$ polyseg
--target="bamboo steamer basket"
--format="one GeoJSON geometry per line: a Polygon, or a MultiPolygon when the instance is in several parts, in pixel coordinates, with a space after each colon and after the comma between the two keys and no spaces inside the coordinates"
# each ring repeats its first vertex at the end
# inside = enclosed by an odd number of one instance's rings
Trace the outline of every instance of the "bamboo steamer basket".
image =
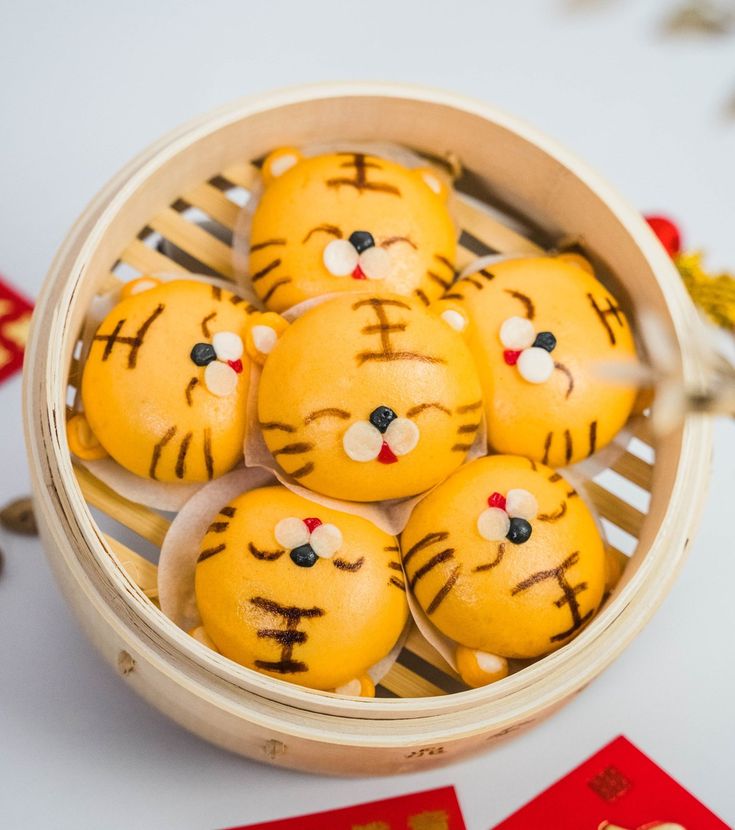
{"type": "Polygon", "coordinates": [[[686,554],[709,476],[711,428],[705,419],[691,416],[677,431],[655,442],[646,418],[635,430],[637,452],[624,452],[613,464],[612,484],[592,483],[589,491],[600,515],[626,539],[630,556],[621,581],[591,624],[566,647],[489,687],[468,691],[443,659],[413,630],[397,663],[379,687],[380,697],[368,700],[312,691],[247,670],[205,648],[167,619],[156,605],[156,566],[139,551],[158,549],[170,520],[165,515],[124,500],[72,461],[65,438],[67,403],[80,375],[75,357],[84,314],[96,293],[139,273],[185,273],[190,268],[232,278],[232,251],[223,237],[234,228],[242,195],[252,184],[255,172],[251,162],[275,147],[335,139],[397,142],[437,157],[453,152],[467,171],[459,181],[460,268],[482,252],[538,252],[572,236],[597,266],[614,275],[635,310],[655,309],[676,344],[684,380],[693,386],[702,381],[690,347],[695,313],[674,268],[640,216],[583,164],[529,127],[482,104],[438,91],[381,84],[316,85],[243,100],[184,126],[148,149],[112,180],[75,224],[53,263],[37,305],[26,362],[24,398],[27,445],[39,527],[56,578],[90,638],[131,687],[182,726],[227,749],[280,766],[331,774],[384,774],[425,769],[483,750],[540,720],[576,695],[626,647],[667,594],[686,554]],[[523,216],[529,231],[522,234],[484,209],[483,203],[503,206],[509,215],[523,216]],[[224,233],[216,235],[196,221],[204,213],[224,233]]]}

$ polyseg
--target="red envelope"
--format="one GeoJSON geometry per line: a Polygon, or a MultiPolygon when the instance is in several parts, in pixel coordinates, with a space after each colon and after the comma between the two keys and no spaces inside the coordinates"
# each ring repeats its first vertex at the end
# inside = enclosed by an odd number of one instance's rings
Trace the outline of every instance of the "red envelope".
{"type": "Polygon", "coordinates": [[[305,816],[237,827],[229,830],[466,830],[454,788],[446,787],[413,794],[305,816]]]}
{"type": "Polygon", "coordinates": [[[624,737],[620,736],[509,818],[496,826],[493,830],[656,830],[732,830],[624,737]]]}
{"type": "Polygon", "coordinates": [[[8,285],[0,275],[0,384],[22,368],[24,353],[33,305],[8,285]]]}

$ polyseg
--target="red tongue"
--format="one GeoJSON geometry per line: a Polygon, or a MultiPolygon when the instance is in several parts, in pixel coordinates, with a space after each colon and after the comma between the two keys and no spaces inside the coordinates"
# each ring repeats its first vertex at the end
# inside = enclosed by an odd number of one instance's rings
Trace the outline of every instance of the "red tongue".
{"type": "Polygon", "coordinates": [[[351,275],[353,279],[357,279],[362,280],[366,279],[366,276],[362,270],[359,264],[358,264],[353,271],[351,275]]]}
{"type": "Polygon", "coordinates": [[[236,373],[242,373],[243,369],[242,361],[239,359],[234,361],[228,360],[227,363],[236,373]]]}
{"type": "Polygon", "coordinates": [[[377,460],[382,463],[387,464],[394,463],[398,461],[397,456],[393,452],[384,440],[380,452],[377,457],[377,460]]]}
{"type": "Polygon", "coordinates": [[[507,349],[503,351],[503,356],[506,363],[511,366],[516,365],[521,353],[521,350],[513,350],[507,349]]]}

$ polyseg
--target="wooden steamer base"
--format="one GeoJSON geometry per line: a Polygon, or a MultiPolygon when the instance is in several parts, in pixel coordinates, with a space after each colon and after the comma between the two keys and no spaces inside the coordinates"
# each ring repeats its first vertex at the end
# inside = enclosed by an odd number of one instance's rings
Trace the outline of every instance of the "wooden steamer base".
{"type": "Polygon", "coordinates": [[[258,760],[309,771],[336,774],[383,774],[428,768],[486,748],[546,716],[588,685],[636,635],[667,593],[683,561],[708,480],[711,435],[707,421],[692,416],[680,430],[657,443],[654,456],[647,419],[635,430],[637,453],[625,452],[614,462],[611,480],[590,487],[599,514],[628,541],[630,558],[622,580],[593,622],[571,644],[494,685],[467,691],[449,667],[414,631],[374,701],[310,691],[245,669],[200,645],[166,618],[156,606],[156,567],[133,548],[159,548],[169,521],[161,514],[122,499],[70,459],[64,428],[69,392],[79,379],[75,350],[85,313],[95,293],[140,273],[186,273],[188,268],[232,278],[232,251],[222,240],[234,227],[242,197],[254,178],[253,160],[277,146],[329,140],[394,141],[439,158],[454,153],[466,171],[458,183],[457,217],[462,228],[460,267],[486,252],[538,252],[572,236],[602,271],[613,275],[634,310],[655,309],[677,342],[685,380],[695,385],[700,379],[688,345],[696,314],[670,261],[641,218],[581,163],[526,126],[483,105],[437,91],[375,84],[307,87],[242,101],[176,131],[145,152],[107,186],[76,224],[54,262],[37,306],[25,369],[26,435],[39,527],[57,579],[91,639],[128,684],[160,710],[190,730],[223,747],[258,760]],[[482,201],[525,219],[529,232],[523,236],[482,209],[482,201]]]}

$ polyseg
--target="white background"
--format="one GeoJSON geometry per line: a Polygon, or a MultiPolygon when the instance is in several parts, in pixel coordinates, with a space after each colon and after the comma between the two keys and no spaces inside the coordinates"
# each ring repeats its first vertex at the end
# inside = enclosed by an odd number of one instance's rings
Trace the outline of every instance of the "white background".
{"type": "MultiPolygon", "coordinates": [[[[182,121],[238,96],[307,81],[360,78],[417,82],[471,95],[521,116],[563,143],[600,171],[641,210],[667,210],[681,219],[690,245],[707,248],[710,265],[735,268],[735,121],[723,113],[735,90],[735,38],[665,38],[659,22],[678,0],[473,2],[214,2],[0,2],[0,271],[34,297],[55,250],[83,206],[111,175],[144,146],[182,121]]],[[[0,532],[6,563],[0,583],[0,827],[5,828],[213,828],[334,807],[445,784],[455,784],[470,830],[489,828],[619,733],[623,732],[724,818],[735,821],[735,723],[733,502],[735,433],[731,423],[717,427],[713,483],[701,530],[681,579],[653,621],[608,672],[553,719],[489,754],[442,770],[397,778],[335,780],[273,770],[225,753],[194,738],[140,701],[91,650],[53,584],[39,544],[0,532]]],[[[18,378],[0,387],[0,503],[29,491],[22,438],[18,378]]]]}

